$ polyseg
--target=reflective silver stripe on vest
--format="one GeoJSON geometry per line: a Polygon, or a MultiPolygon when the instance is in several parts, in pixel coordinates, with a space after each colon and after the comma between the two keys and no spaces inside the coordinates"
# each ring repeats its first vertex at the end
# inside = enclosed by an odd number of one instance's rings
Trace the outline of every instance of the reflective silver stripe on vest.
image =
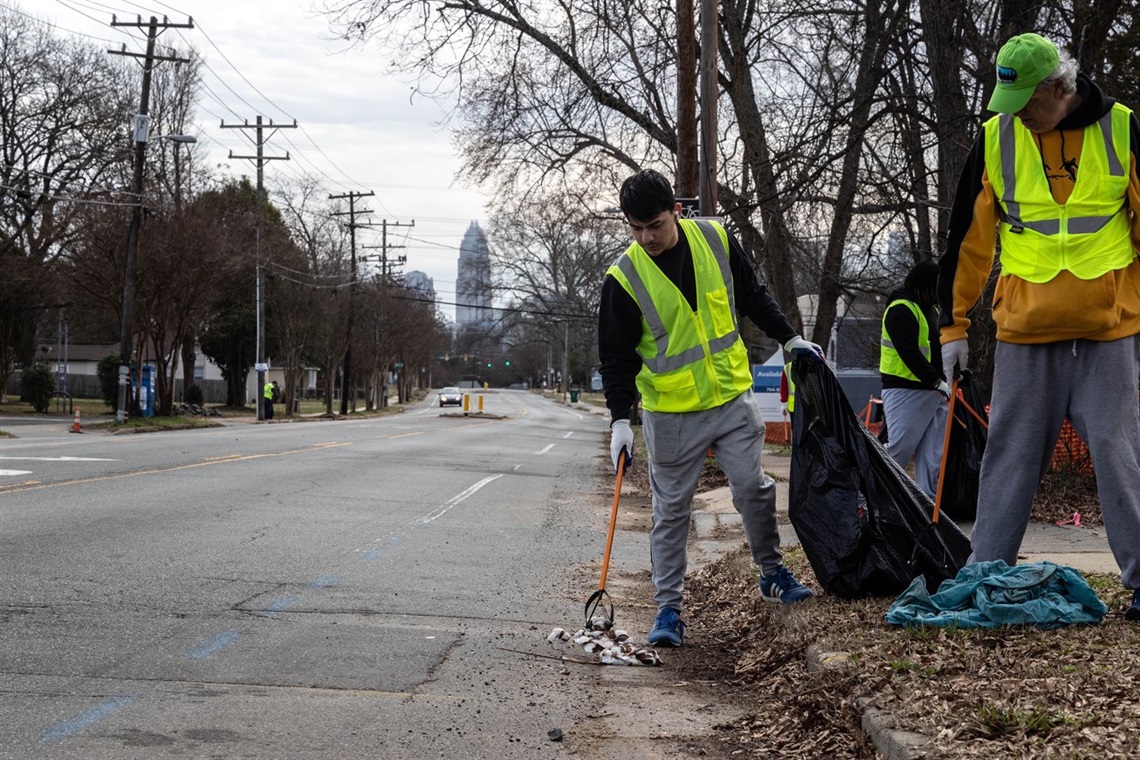
{"type": "MultiPolygon", "coordinates": [[[[674,356],[666,356],[669,341],[667,331],[658,311],[632,260],[626,253],[617,261],[617,267],[628,280],[655,342],[657,354],[653,357],[642,357],[644,363],[654,374],[663,374],[686,366],[704,358],[704,348],[698,345],[690,348],[674,356]]],[[[731,284],[731,272],[723,243],[713,226],[702,220],[696,224],[712,248],[726,286],[734,327],[730,333],[709,343],[710,352],[716,353],[732,346],[738,339],[738,323],[731,284]]]]}
{"type": "Polygon", "coordinates": [[[1079,217],[1069,220],[1068,229],[1070,233],[1077,234],[1091,234],[1097,232],[1111,221],[1116,215],[1109,216],[1079,217]]]}
{"type": "MultiPolygon", "coordinates": [[[[1020,204],[1016,199],[1016,148],[1014,132],[1014,114],[1004,114],[999,117],[999,145],[1002,175],[1004,185],[999,212],[1001,220],[1011,226],[1013,232],[1020,232],[1024,229],[1030,229],[1044,235],[1058,235],[1061,230],[1059,218],[1034,221],[1025,221],[1020,218],[1020,204]]],[[[1104,141],[1110,176],[1124,176],[1124,170],[1113,145],[1112,128],[1112,108],[1098,121],[1104,141]]],[[[1074,217],[1069,219],[1067,227],[1070,234],[1091,234],[1097,232],[1111,221],[1114,216],[1074,217]]]]}
{"type": "MultiPolygon", "coordinates": [[[[880,342],[881,347],[883,347],[895,350],[895,347],[892,341],[886,338],[882,338],[880,342]]],[[[929,345],[923,347],[919,347],[920,351],[927,360],[929,360],[931,351],[929,345]]]]}
{"type": "Polygon", "coordinates": [[[999,119],[999,145],[1001,160],[1002,179],[1004,184],[1002,200],[1003,209],[1002,214],[1003,220],[1015,227],[1020,223],[1020,205],[1016,198],[1016,154],[1013,116],[1009,114],[1003,114],[999,119]]]}
{"type": "Polygon", "coordinates": [[[1104,138],[1109,168],[1109,172],[1110,176],[1125,176],[1124,169],[1114,148],[1113,142],[1112,121],[1112,115],[1113,109],[1110,108],[1108,112],[1101,117],[1099,124],[1104,138]]]}

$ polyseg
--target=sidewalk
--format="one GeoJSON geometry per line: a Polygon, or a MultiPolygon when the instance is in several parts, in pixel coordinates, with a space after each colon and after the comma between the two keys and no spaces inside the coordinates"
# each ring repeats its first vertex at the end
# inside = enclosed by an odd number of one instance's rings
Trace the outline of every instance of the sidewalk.
{"type": "MultiPolygon", "coordinates": [[[[1031,522],[1026,532],[1019,557],[1020,562],[1052,561],[1057,564],[1070,566],[1083,573],[1116,574],[1120,570],[1109,548],[1103,526],[1089,527],[1056,526],[1051,524],[1031,522]]],[[[716,555],[716,544],[726,542],[724,528],[739,525],[740,519],[732,504],[728,486],[696,495],[694,499],[693,522],[698,546],[711,554],[716,555]]],[[[788,480],[790,472],[790,457],[765,453],[763,464],[765,471],[777,481],[777,510],[781,517],[781,542],[785,544],[799,543],[793,527],[786,519],[788,508],[788,480]]],[[[738,530],[729,532],[732,546],[739,543],[743,534],[738,530]]],[[[973,522],[963,522],[958,525],[967,536],[972,532],[973,522]]]]}

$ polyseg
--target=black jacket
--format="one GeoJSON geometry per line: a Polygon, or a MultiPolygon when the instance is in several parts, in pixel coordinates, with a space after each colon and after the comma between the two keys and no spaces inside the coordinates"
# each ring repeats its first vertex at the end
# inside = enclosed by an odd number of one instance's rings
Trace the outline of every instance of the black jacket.
{"type": "MultiPolygon", "coordinates": [[[[886,310],[883,326],[904,364],[919,380],[918,382],[894,375],[881,374],[883,388],[935,389],[944,378],[943,372],[937,313],[933,307],[926,307],[924,312],[928,325],[931,356],[928,362],[918,347],[919,323],[910,309],[901,305],[886,310]]],[[[913,302],[922,307],[906,289],[900,288],[889,296],[888,305],[900,299],[913,302]]]]}

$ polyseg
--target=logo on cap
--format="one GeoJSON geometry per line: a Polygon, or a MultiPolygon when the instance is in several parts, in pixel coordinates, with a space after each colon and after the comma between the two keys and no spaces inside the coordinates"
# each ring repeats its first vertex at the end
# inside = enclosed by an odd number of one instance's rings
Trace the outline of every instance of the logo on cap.
{"type": "Polygon", "coordinates": [[[997,75],[998,79],[1001,84],[1010,85],[1014,84],[1018,77],[1016,69],[1003,66],[997,66],[997,75]]]}

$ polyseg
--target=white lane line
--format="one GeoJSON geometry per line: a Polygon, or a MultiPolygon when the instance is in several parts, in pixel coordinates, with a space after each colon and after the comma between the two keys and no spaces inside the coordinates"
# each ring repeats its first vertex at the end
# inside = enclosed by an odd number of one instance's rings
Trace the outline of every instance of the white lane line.
{"type": "Polygon", "coordinates": [[[447,502],[443,506],[431,513],[421,519],[421,524],[425,524],[441,517],[454,507],[489,483],[501,477],[502,473],[486,478],[470,487],[447,502]]]}
{"type": "Polygon", "coordinates": [[[105,462],[120,461],[116,459],[100,458],[76,457],[65,456],[57,457],[24,457],[0,456],[0,460],[17,461],[32,461],[55,462],[105,462]]]}
{"type": "Polygon", "coordinates": [[[573,431],[571,431],[566,433],[563,437],[563,439],[567,439],[571,437],[573,435],[573,431]]]}
{"type": "Polygon", "coordinates": [[[556,444],[551,443],[540,451],[535,452],[535,455],[541,455],[546,453],[552,449],[556,444]]]}
{"type": "Polygon", "coordinates": [[[0,476],[16,476],[27,475],[32,474],[32,471],[14,470],[0,469],[0,476]]]}

